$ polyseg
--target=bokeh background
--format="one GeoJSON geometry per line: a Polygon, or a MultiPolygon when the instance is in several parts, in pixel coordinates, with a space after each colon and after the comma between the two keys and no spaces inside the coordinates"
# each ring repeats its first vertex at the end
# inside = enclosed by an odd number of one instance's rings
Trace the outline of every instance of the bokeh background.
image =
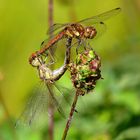
{"type": "MultiPolygon", "coordinates": [[[[117,7],[122,7],[122,12],[118,15],[113,17],[106,21],[107,29],[105,33],[100,37],[92,42],[92,45],[102,60],[102,76],[104,79],[99,81],[93,93],[92,93],[80,98],[77,107],[79,114],[75,114],[73,120],[70,130],[68,134],[67,140],[131,140],[140,140],[140,1],[138,0],[91,0],[54,0],[54,22],[61,23],[76,21],[110,10],[117,7]]],[[[40,43],[47,37],[46,32],[48,28],[48,0],[42,0],[38,1],[32,0],[28,1],[26,0],[22,1],[16,0],[11,1],[9,0],[1,0],[0,3],[0,78],[0,140],[48,140],[48,128],[47,121],[45,126],[40,129],[34,129],[26,127],[18,126],[18,129],[13,126],[25,105],[25,97],[29,96],[32,89],[39,81],[39,79],[36,71],[29,65],[28,60],[29,55],[40,47],[40,43]]],[[[55,140],[60,140],[65,126],[66,120],[56,113],[55,120],[55,132],[54,130],[55,140]]],[[[69,88],[72,87],[69,72],[60,80],[60,84],[69,88]]],[[[63,51],[59,51],[59,55],[64,54],[64,48],[63,51]]],[[[70,109],[70,106],[64,106],[64,108],[70,109]]]]}

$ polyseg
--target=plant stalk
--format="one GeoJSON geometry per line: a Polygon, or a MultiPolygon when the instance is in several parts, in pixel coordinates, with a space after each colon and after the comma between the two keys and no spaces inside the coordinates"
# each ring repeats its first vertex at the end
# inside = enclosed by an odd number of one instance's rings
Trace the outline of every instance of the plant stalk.
{"type": "MultiPolygon", "coordinates": [[[[48,112],[49,114],[49,129],[48,127],[49,135],[49,140],[53,140],[54,138],[54,108],[52,104],[50,102],[49,104],[48,112]]],[[[53,24],[53,0],[49,0],[48,3],[48,22],[50,28],[53,24]]],[[[50,38],[52,36],[51,32],[50,34],[50,38]]]]}
{"type": "Polygon", "coordinates": [[[79,91],[77,88],[75,95],[71,108],[67,122],[64,130],[62,140],[66,140],[67,134],[69,130],[71,123],[74,113],[76,110],[76,106],[78,99],[79,95],[79,91]]]}

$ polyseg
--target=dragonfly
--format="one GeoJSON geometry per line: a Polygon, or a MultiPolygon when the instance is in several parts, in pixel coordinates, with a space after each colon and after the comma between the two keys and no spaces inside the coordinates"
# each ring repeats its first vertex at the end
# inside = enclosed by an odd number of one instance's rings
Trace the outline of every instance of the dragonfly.
{"type": "Polygon", "coordinates": [[[46,40],[41,43],[41,49],[31,54],[31,55],[29,58],[29,63],[32,64],[32,62],[37,57],[43,54],[50,48],[54,45],[60,40],[63,38],[68,38],[68,37],[73,39],[77,39],[78,41],[78,48],[82,43],[85,44],[84,46],[86,46],[86,40],[89,39],[94,39],[97,35],[101,34],[103,28],[104,30],[105,26],[104,21],[115,15],[117,15],[121,10],[121,8],[116,8],[109,11],[103,13],[96,16],[93,16],[89,18],[73,23],[59,24],[55,24],[49,28],[48,33],[49,35],[50,33],[52,34],[58,31],[58,33],[49,40],[46,41],[46,40]]]}
{"type": "MultiPolygon", "coordinates": [[[[37,68],[38,73],[42,83],[41,84],[37,91],[35,92],[34,93],[27,104],[27,105],[24,110],[16,124],[16,126],[21,122],[26,125],[27,124],[30,126],[36,117],[38,115],[42,113],[41,111],[45,108],[46,110],[47,104],[49,101],[57,110],[61,115],[61,116],[65,117],[65,113],[58,100],[55,93],[54,92],[54,88],[51,86],[55,86],[55,91],[62,93],[58,87],[55,83],[56,81],[60,79],[67,69],[70,62],[70,58],[71,42],[72,41],[70,37],[66,45],[67,47],[65,54],[64,64],[59,68],[55,70],[50,70],[52,69],[48,67],[48,65],[42,57],[36,57],[36,58],[33,62],[32,60],[32,65],[36,68],[37,68]],[[37,113],[40,112],[39,114],[37,113]]],[[[64,95],[62,95],[66,101],[67,102],[66,96],[64,95]]]]}

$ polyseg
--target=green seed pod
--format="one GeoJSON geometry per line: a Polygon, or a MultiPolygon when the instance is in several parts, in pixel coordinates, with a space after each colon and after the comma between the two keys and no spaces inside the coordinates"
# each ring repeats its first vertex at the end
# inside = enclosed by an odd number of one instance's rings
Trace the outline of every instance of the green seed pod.
{"type": "Polygon", "coordinates": [[[69,65],[71,74],[71,79],[73,84],[76,89],[80,89],[81,92],[79,93],[82,95],[89,92],[94,89],[96,84],[97,80],[101,78],[101,70],[100,72],[101,62],[100,57],[92,50],[86,50],[82,53],[78,54],[76,59],[76,63],[74,63],[74,62],[69,65]]]}

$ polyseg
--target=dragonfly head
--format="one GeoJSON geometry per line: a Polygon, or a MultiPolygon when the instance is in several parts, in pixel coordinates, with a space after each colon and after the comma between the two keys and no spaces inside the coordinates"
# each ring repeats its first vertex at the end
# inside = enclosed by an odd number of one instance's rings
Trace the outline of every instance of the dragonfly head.
{"type": "Polygon", "coordinates": [[[84,34],[85,38],[92,39],[96,36],[97,32],[95,28],[91,26],[89,26],[85,28],[85,33],[84,34]]]}
{"type": "Polygon", "coordinates": [[[29,63],[34,67],[39,67],[41,64],[42,60],[41,59],[37,54],[38,53],[34,53],[30,56],[29,61],[29,63]]]}

